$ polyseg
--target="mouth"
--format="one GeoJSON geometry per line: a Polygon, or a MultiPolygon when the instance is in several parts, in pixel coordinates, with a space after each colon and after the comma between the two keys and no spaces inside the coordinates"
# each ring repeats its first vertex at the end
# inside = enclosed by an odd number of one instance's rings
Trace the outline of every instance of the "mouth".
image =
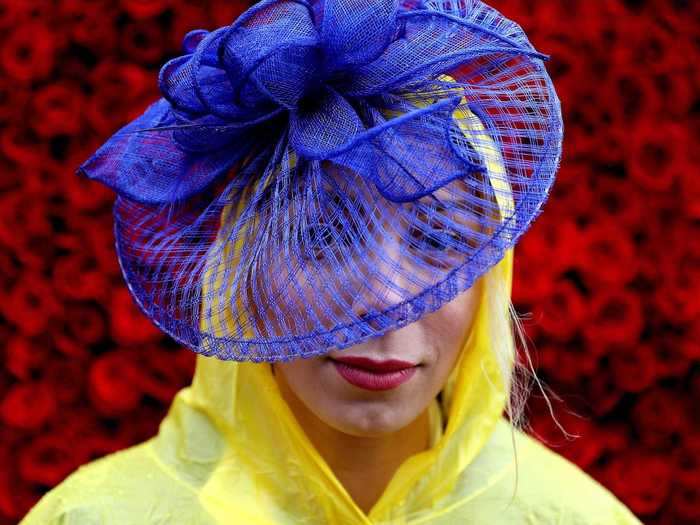
{"type": "Polygon", "coordinates": [[[348,357],[330,358],[340,376],[353,386],[372,391],[381,391],[394,389],[411,379],[415,373],[419,365],[411,362],[393,359],[382,361],[361,357],[346,356],[348,357]]]}

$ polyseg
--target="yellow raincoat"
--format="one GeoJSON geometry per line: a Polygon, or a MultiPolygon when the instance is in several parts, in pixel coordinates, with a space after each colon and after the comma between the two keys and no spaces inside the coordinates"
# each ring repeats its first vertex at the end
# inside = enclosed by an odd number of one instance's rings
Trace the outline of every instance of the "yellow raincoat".
{"type": "MultiPolygon", "coordinates": [[[[410,457],[398,469],[378,501],[367,515],[357,506],[304,433],[280,393],[268,364],[226,362],[198,354],[193,385],[178,392],[157,436],[141,444],[84,465],[44,496],[20,525],[239,525],[264,525],[477,524],[640,525],[640,521],[605,488],[571,463],[512,426],[503,416],[508,392],[495,356],[486,305],[488,288],[483,286],[473,328],[443,392],[441,403],[434,399],[430,408],[431,448],[410,457]]],[[[479,137],[492,175],[503,169],[494,144],[485,143],[484,129],[473,114],[465,114],[459,119],[467,138],[479,137]]],[[[510,294],[513,264],[513,249],[491,270],[510,294]]],[[[509,211],[512,201],[498,199],[502,210],[509,211]]],[[[507,188],[495,187],[496,195],[507,195],[507,188]]]]}
{"type": "MultiPolygon", "coordinates": [[[[639,525],[640,521],[606,489],[572,463],[516,429],[517,473],[509,422],[502,415],[507,396],[493,354],[490,350],[483,295],[473,329],[444,391],[442,406],[435,401],[431,409],[433,447],[406,459],[367,516],[359,509],[307,438],[279,391],[268,364],[225,362],[212,357],[198,356],[193,384],[177,393],[156,437],[83,466],[43,497],[20,525],[131,525],[342,524],[557,524],[639,525]]],[[[496,268],[510,286],[513,253],[511,249],[496,268]]]]}

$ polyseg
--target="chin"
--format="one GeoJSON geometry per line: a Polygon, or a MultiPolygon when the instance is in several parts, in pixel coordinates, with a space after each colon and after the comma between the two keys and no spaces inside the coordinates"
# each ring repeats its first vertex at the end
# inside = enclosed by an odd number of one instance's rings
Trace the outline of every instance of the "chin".
{"type": "Polygon", "coordinates": [[[328,423],[338,430],[347,434],[359,437],[378,437],[396,432],[409,424],[418,414],[412,419],[409,414],[400,413],[390,405],[383,404],[382,406],[355,406],[337,411],[334,415],[334,420],[328,423]],[[342,418],[337,417],[342,414],[342,418]]]}

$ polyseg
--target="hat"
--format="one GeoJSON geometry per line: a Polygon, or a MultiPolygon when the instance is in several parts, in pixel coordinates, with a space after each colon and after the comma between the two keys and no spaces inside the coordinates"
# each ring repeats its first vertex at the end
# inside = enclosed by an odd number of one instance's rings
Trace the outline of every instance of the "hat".
{"type": "Polygon", "coordinates": [[[250,7],[230,25],[211,32],[196,29],[185,36],[182,55],[164,64],[158,82],[163,96],[113,136],[79,167],[78,173],[108,185],[118,193],[114,206],[116,249],[123,275],[139,307],[158,327],[193,351],[227,360],[274,361],[313,356],[354,345],[415,321],[469,288],[512,247],[537,216],[550,191],[560,161],[563,131],[559,100],[544,66],[545,56],[535,50],[520,27],[480,1],[267,0],[250,7]]]}

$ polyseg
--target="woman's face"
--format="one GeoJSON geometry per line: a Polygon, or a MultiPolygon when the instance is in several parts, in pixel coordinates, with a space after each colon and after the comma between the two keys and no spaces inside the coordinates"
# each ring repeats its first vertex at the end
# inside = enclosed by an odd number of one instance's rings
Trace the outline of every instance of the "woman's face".
{"type": "Polygon", "coordinates": [[[465,339],[470,331],[478,300],[480,279],[476,284],[436,311],[410,324],[363,343],[319,357],[274,364],[276,378],[285,394],[294,396],[310,412],[327,425],[346,434],[367,437],[375,437],[394,432],[408,425],[421,415],[443,387],[456,362],[465,339]],[[392,365],[389,360],[398,360],[405,363],[392,365]]]}
{"type": "MultiPolygon", "coordinates": [[[[275,374],[283,394],[292,407],[301,408],[306,416],[313,415],[332,428],[350,435],[370,437],[394,432],[410,424],[423,413],[445,384],[472,325],[480,294],[481,278],[474,285],[437,310],[405,326],[357,345],[319,357],[274,364],[275,374]]],[[[424,278],[426,283],[435,277],[429,269],[424,276],[420,267],[404,267],[432,252],[428,244],[411,256],[405,252],[406,246],[397,233],[401,227],[399,210],[394,214],[386,211],[382,218],[388,224],[393,221],[392,233],[381,233],[376,237],[384,256],[376,262],[382,276],[393,281],[394,287],[386,287],[382,279],[367,281],[363,271],[357,272],[358,282],[346,288],[353,293],[346,299],[358,316],[366,314],[370,305],[382,310],[420,291],[421,287],[411,289],[424,278]],[[372,305],[378,295],[387,302],[372,305]],[[365,289],[377,285],[377,290],[369,294],[365,289]]],[[[316,283],[325,279],[321,273],[310,273],[321,277],[305,281],[304,274],[296,276],[303,298],[298,300],[277,300],[283,308],[298,309],[300,305],[331,304],[316,283]]],[[[441,200],[456,202],[468,192],[463,182],[458,180],[434,193],[441,200]]],[[[452,220],[461,224],[465,232],[479,229],[479,223],[467,213],[454,213],[452,220]]],[[[444,262],[449,255],[458,258],[465,256],[441,250],[425,262],[444,262]]],[[[337,183],[350,184],[347,174],[342,177],[338,174],[337,183]]],[[[283,265],[277,275],[285,276],[292,272],[283,265]]],[[[360,183],[344,189],[351,192],[363,187],[360,183]]],[[[358,202],[373,202],[370,196],[364,195],[358,202]]],[[[322,268],[323,260],[307,262],[322,268]]],[[[323,312],[319,311],[317,317],[325,321],[323,312]]],[[[329,327],[333,326],[332,317],[328,322],[329,327]]],[[[426,216],[425,221],[434,220],[426,216]]]]}

